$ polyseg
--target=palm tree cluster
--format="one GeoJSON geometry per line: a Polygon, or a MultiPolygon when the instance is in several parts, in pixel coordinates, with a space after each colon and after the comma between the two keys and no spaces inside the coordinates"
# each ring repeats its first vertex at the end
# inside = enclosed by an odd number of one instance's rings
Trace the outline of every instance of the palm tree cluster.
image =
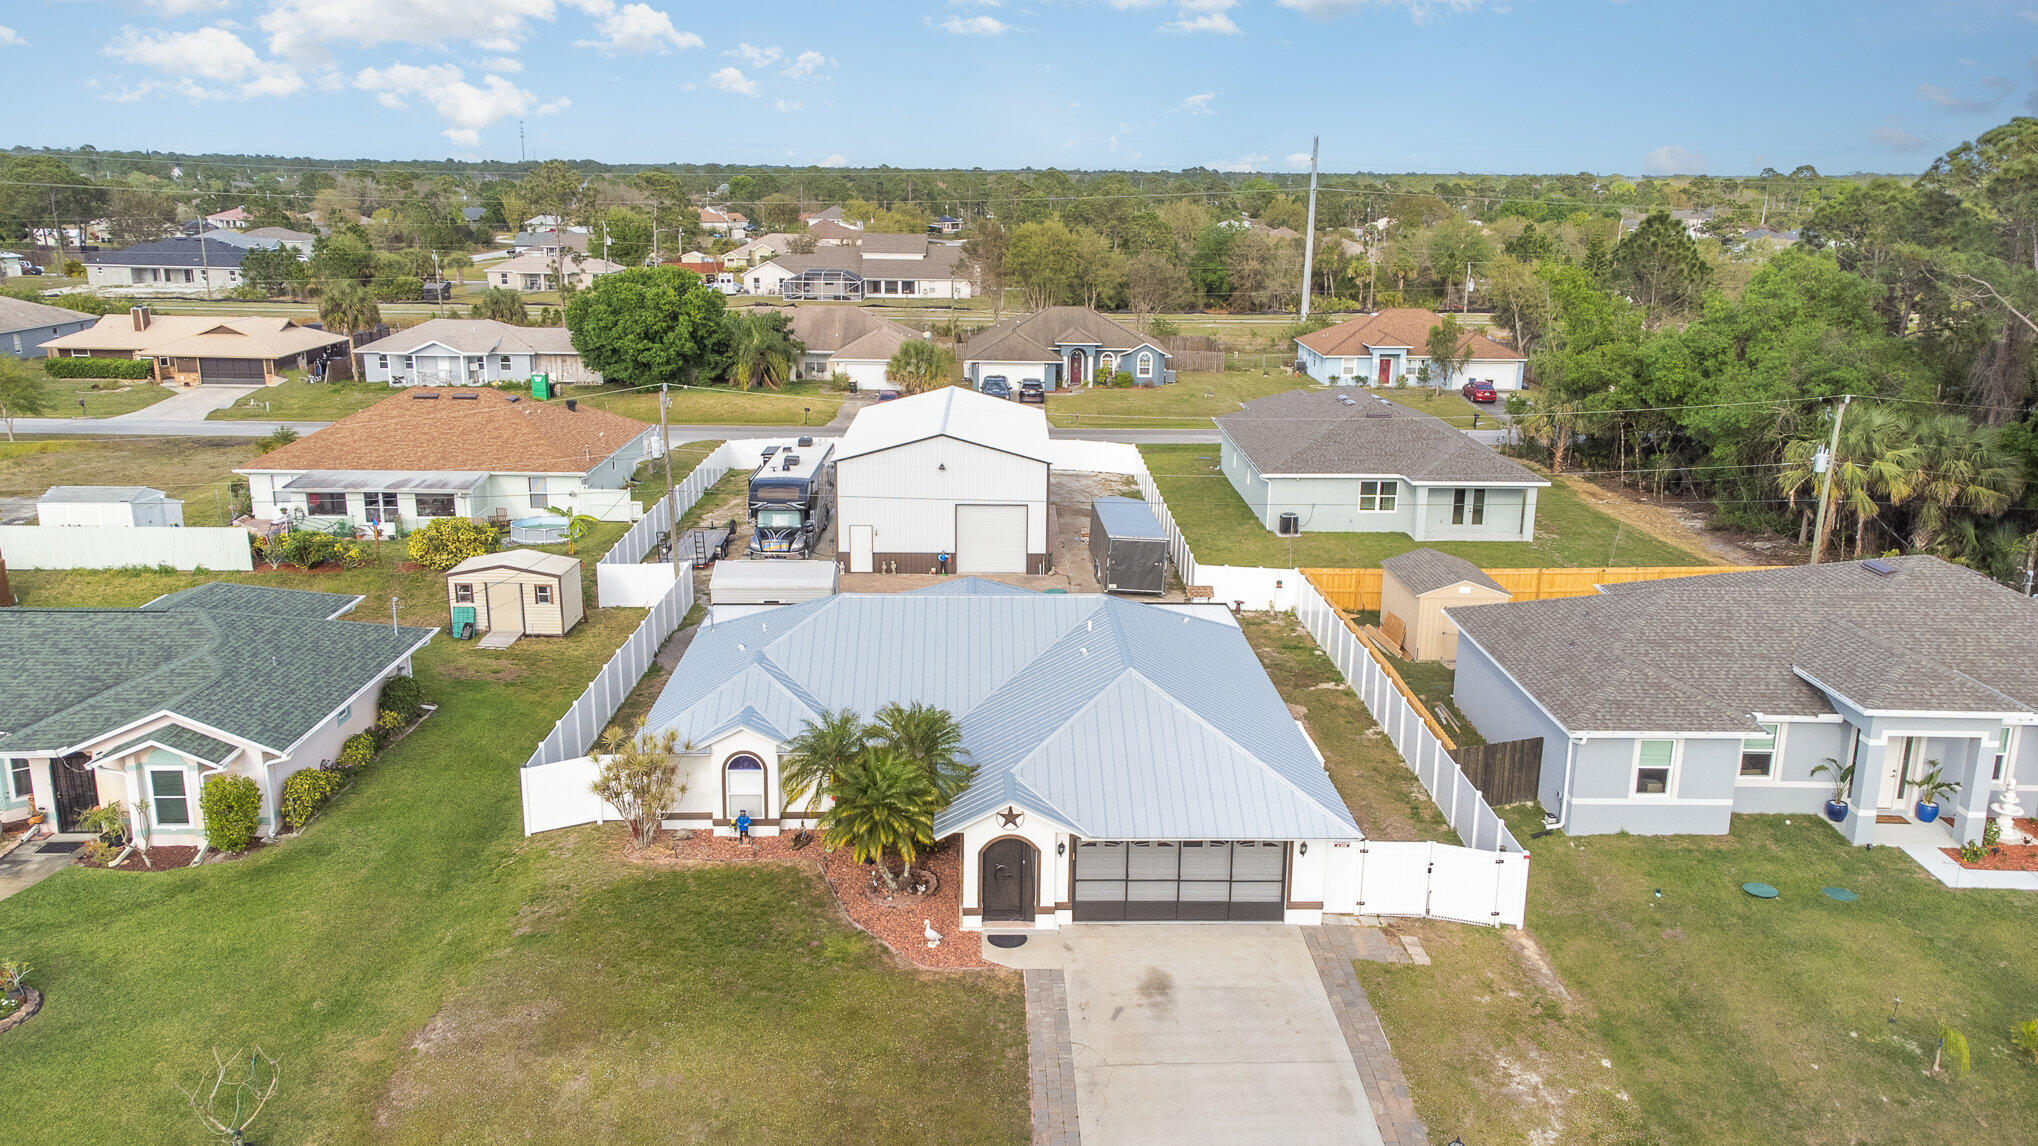
{"type": "Polygon", "coordinates": [[[869,724],[849,709],[824,714],[786,742],[781,752],[781,783],[788,805],[804,803],[810,815],[825,799],[833,802],[818,815],[826,848],[849,847],[857,862],[873,864],[888,888],[897,890],[917,857],[933,845],[933,819],[967,787],[975,775],[956,719],[943,709],[917,702],[911,705],[887,704],[869,724]],[[902,868],[895,876],[884,858],[892,852],[901,856],[902,868]]]}
{"type": "MultiPolygon", "coordinates": [[[[1988,524],[1982,519],[1998,517],[2014,505],[2026,485],[2021,467],[2002,446],[1999,432],[1954,413],[1932,412],[1916,415],[1881,404],[1850,409],[1842,419],[1838,448],[1829,465],[1833,497],[1826,528],[1829,534],[1843,515],[1852,517],[1852,556],[1867,553],[1873,524],[1909,547],[1973,565],[1994,576],[2005,577],[2020,559],[2027,539],[2008,523],[1988,524]]],[[[1814,469],[1814,458],[1829,445],[1826,436],[1798,438],[1787,443],[1778,488],[1796,507],[1802,498],[1815,507],[1824,480],[1814,469]]]]}

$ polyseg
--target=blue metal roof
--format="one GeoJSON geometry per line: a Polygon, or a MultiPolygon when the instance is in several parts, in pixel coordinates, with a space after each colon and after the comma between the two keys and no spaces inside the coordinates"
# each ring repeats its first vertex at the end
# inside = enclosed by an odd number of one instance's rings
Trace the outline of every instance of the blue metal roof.
{"type": "Polygon", "coordinates": [[[650,727],[702,745],[741,727],[781,740],[828,710],[847,708],[868,716],[887,703],[929,702],[956,715],[979,777],[935,822],[938,835],[953,832],[1010,802],[1029,808],[1091,839],[1363,839],[1310,744],[1238,628],[1103,595],[1047,595],[967,578],[912,593],[839,595],[744,616],[701,630],[648,715],[650,727]]]}

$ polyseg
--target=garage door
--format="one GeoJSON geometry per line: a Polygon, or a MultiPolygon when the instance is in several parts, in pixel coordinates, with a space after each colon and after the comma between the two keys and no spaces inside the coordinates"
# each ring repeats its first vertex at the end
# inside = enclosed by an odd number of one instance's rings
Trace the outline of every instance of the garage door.
{"type": "Polygon", "coordinates": [[[1152,842],[1086,841],[1077,845],[1074,870],[1073,918],[1077,921],[1145,920],[1189,920],[1280,921],[1283,917],[1287,847],[1284,843],[1208,841],[1152,842]]]}
{"type": "Polygon", "coordinates": [[[956,568],[959,573],[1022,573],[1026,571],[1028,510],[1025,505],[961,505],[956,507],[956,568]]]}
{"type": "Polygon", "coordinates": [[[265,381],[264,361],[255,359],[199,358],[201,384],[228,384],[241,385],[260,384],[265,381]]]}

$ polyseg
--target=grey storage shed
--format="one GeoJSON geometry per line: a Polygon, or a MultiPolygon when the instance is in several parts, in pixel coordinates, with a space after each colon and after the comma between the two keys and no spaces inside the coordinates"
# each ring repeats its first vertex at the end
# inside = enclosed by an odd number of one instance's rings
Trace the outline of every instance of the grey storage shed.
{"type": "Polygon", "coordinates": [[[1168,543],[1160,522],[1144,500],[1121,497],[1106,497],[1093,500],[1089,545],[1099,583],[1106,592],[1161,594],[1165,591],[1168,543]]]}

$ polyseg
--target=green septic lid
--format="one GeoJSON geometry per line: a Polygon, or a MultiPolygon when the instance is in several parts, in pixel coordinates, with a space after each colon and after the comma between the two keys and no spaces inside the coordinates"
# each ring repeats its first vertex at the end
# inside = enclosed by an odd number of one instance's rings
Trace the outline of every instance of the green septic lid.
{"type": "Polygon", "coordinates": [[[1778,890],[1770,885],[1757,882],[1750,882],[1742,884],[1742,890],[1752,896],[1767,899],[1773,899],[1779,896],[1778,890]]]}
{"type": "Polygon", "coordinates": [[[1850,903],[1858,900],[1858,895],[1850,890],[1836,887],[1826,887],[1821,890],[1829,898],[1841,903],[1850,903]]]}

